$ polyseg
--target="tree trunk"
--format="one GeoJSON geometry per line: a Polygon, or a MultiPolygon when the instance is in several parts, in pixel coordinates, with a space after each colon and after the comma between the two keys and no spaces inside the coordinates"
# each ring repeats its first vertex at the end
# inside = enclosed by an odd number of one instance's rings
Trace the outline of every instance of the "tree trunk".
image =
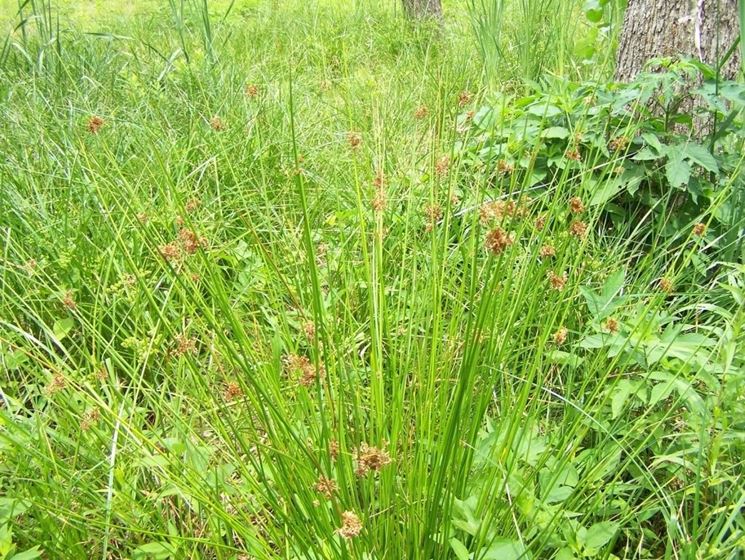
{"type": "Polygon", "coordinates": [[[404,7],[407,13],[410,17],[418,19],[427,18],[439,18],[442,14],[441,0],[403,0],[404,7]]]}
{"type": "MultiPolygon", "coordinates": [[[[682,55],[693,58],[714,66],[732,46],[739,35],[737,0],[629,0],[624,20],[617,56],[616,78],[620,81],[630,81],[638,74],[649,59],[657,57],[671,57],[682,55]]],[[[738,47],[722,70],[722,77],[731,79],[735,77],[739,68],[740,59],[738,47]]]]}

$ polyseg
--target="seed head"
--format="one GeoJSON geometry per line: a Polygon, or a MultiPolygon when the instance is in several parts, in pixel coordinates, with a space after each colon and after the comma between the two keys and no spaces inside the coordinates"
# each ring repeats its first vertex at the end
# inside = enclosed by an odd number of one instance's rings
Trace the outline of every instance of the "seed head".
{"type": "Polygon", "coordinates": [[[659,287],[663,292],[670,293],[673,289],[673,282],[669,279],[665,277],[659,279],[658,283],[659,287]]]}
{"type": "Polygon", "coordinates": [[[511,163],[503,159],[500,159],[497,164],[497,170],[498,174],[503,175],[511,174],[514,170],[514,165],[511,163]]]}
{"type": "Polygon", "coordinates": [[[567,338],[568,332],[568,328],[561,326],[553,335],[553,340],[556,345],[559,346],[564,344],[567,338]]]}
{"type": "Polygon", "coordinates": [[[550,271],[548,277],[549,283],[552,289],[559,291],[563,290],[567,282],[567,275],[565,272],[560,275],[553,271],[550,271]]]}
{"type": "Polygon", "coordinates": [[[541,215],[536,218],[534,222],[534,226],[537,231],[541,231],[545,227],[546,221],[547,220],[545,215],[541,215]]]}
{"type": "Polygon", "coordinates": [[[357,537],[361,532],[363,528],[362,523],[358,516],[353,511],[346,511],[342,513],[342,526],[337,531],[337,533],[346,539],[357,537]]]}
{"type": "Polygon", "coordinates": [[[362,136],[357,132],[349,132],[347,135],[347,140],[349,144],[352,149],[358,149],[362,142],[362,136]]]}
{"type": "Polygon", "coordinates": [[[336,439],[329,440],[329,454],[332,460],[336,461],[339,455],[340,447],[339,443],[336,439]]]}
{"type": "Polygon", "coordinates": [[[74,298],[72,290],[67,290],[64,295],[62,299],[62,303],[64,307],[71,311],[77,310],[77,304],[74,298]]]}
{"type": "Polygon", "coordinates": [[[315,337],[316,333],[316,329],[314,321],[306,321],[303,325],[303,330],[307,339],[312,341],[315,337]]]}
{"type": "Polygon", "coordinates": [[[357,467],[355,471],[358,477],[362,477],[372,471],[379,471],[384,467],[391,463],[391,459],[388,453],[383,449],[374,447],[364,443],[357,450],[356,455],[357,467]]]}
{"type": "Polygon", "coordinates": [[[605,330],[612,334],[616,334],[619,329],[619,322],[614,318],[610,317],[605,321],[604,326],[605,330]]]}
{"type": "Polygon", "coordinates": [[[47,396],[51,396],[61,391],[66,387],[67,383],[63,375],[59,373],[55,373],[52,379],[46,387],[44,392],[47,396]]]}
{"type": "Polygon", "coordinates": [[[473,95],[472,93],[466,90],[464,90],[459,93],[458,100],[459,107],[463,107],[467,105],[472,101],[473,95]]]}
{"type": "Polygon", "coordinates": [[[159,252],[164,259],[169,262],[173,262],[178,261],[181,257],[181,249],[179,245],[174,242],[170,242],[159,247],[159,252]]]}
{"type": "Polygon", "coordinates": [[[232,401],[239,397],[243,395],[240,385],[234,381],[229,381],[225,386],[223,396],[226,401],[232,401]]]}
{"type": "Polygon", "coordinates": [[[707,228],[706,224],[702,223],[698,223],[693,227],[692,234],[699,237],[703,236],[706,232],[707,228]]]}
{"type": "Polygon", "coordinates": [[[195,338],[190,336],[185,333],[179,333],[174,338],[174,348],[172,352],[173,356],[181,356],[187,354],[196,354],[197,350],[197,342],[195,338]]]}
{"type": "Polygon", "coordinates": [[[320,493],[326,497],[330,499],[337,492],[338,488],[337,484],[333,479],[322,476],[320,476],[317,482],[314,487],[316,491],[320,493]]]}
{"type": "Polygon", "coordinates": [[[500,227],[498,226],[487,234],[485,245],[488,251],[494,255],[498,255],[504,252],[505,249],[513,244],[514,240],[514,233],[508,233],[500,227]]]}
{"type": "Polygon", "coordinates": [[[540,248],[539,253],[540,257],[545,258],[554,257],[556,253],[554,246],[550,244],[545,244],[547,245],[544,245],[540,248]]]}
{"type": "Polygon", "coordinates": [[[185,208],[186,212],[190,214],[196,210],[201,206],[201,202],[199,199],[195,198],[190,198],[185,205],[185,208]]]}
{"type": "Polygon", "coordinates": [[[575,149],[570,149],[565,152],[565,157],[570,160],[579,162],[582,158],[580,153],[578,149],[574,148],[575,149]]]}
{"type": "Polygon", "coordinates": [[[85,413],[81,422],[80,426],[83,431],[87,431],[100,420],[100,412],[98,408],[94,408],[89,410],[85,413]]]}
{"type": "Polygon", "coordinates": [[[582,238],[586,236],[587,232],[587,225],[583,222],[579,220],[575,220],[577,221],[572,222],[570,226],[570,234],[578,238],[582,238]]]}
{"type": "Polygon", "coordinates": [[[245,88],[245,95],[250,98],[254,98],[258,96],[259,92],[259,87],[255,84],[248,84],[245,88]]]}
{"type": "Polygon", "coordinates": [[[618,136],[610,141],[608,145],[610,150],[616,152],[620,152],[624,151],[627,147],[629,143],[629,138],[625,136],[618,136]]]}
{"type": "Polygon", "coordinates": [[[215,115],[210,119],[209,123],[212,129],[219,132],[219,131],[223,131],[225,128],[225,124],[224,122],[219,116],[215,115]]]}
{"type": "Polygon", "coordinates": [[[95,115],[90,117],[87,123],[87,129],[89,133],[93,134],[97,134],[104,125],[104,120],[100,117],[95,115]]]}
{"type": "Polygon", "coordinates": [[[450,167],[450,158],[448,155],[444,155],[439,158],[435,164],[435,171],[438,176],[445,175],[448,171],[450,167]]]}
{"type": "Polygon", "coordinates": [[[428,116],[429,110],[428,112],[428,108],[424,105],[420,105],[416,110],[414,114],[415,118],[418,119],[423,119],[428,116]]]}
{"type": "Polygon", "coordinates": [[[580,197],[575,196],[570,199],[569,203],[569,207],[571,212],[576,214],[581,213],[585,210],[583,203],[580,197]]]}

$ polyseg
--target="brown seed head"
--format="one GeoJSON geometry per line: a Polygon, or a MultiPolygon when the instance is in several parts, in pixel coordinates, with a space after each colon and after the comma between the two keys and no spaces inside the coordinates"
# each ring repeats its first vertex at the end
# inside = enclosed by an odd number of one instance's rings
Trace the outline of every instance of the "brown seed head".
{"type": "Polygon", "coordinates": [[[547,220],[545,215],[541,215],[536,218],[534,222],[534,226],[537,231],[541,231],[545,227],[546,221],[547,220]]]}
{"type": "Polygon", "coordinates": [[[372,471],[379,471],[383,468],[391,463],[391,459],[388,453],[383,449],[374,447],[364,443],[357,449],[356,456],[357,466],[355,472],[357,476],[362,477],[372,471]]]}
{"type": "Polygon", "coordinates": [[[232,401],[239,397],[243,395],[240,385],[234,381],[229,381],[225,386],[223,396],[226,401],[232,401]]]}
{"type": "Polygon", "coordinates": [[[619,322],[614,318],[610,317],[605,320],[604,326],[605,330],[612,334],[616,334],[619,329],[619,322]]]}
{"type": "Polygon", "coordinates": [[[332,479],[324,476],[320,476],[317,482],[314,487],[316,491],[330,499],[337,492],[338,488],[336,482],[332,479]]]}
{"type": "Polygon", "coordinates": [[[69,310],[73,311],[77,309],[77,304],[74,298],[72,290],[67,290],[62,298],[62,302],[63,306],[69,310]]]}
{"type": "Polygon", "coordinates": [[[551,270],[548,275],[549,283],[552,289],[559,291],[563,290],[567,282],[567,275],[565,272],[560,275],[551,270]]]}
{"type": "Polygon", "coordinates": [[[104,121],[101,117],[97,116],[91,116],[87,123],[87,129],[89,133],[93,134],[97,134],[104,125],[104,121]]]}
{"type": "Polygon", "coordinates": [[[95,408],[91,409],[85,413],[81,422],[80,426],[83,431],[87,431],[100,420],[100,413],[99,409],[95,408]]]}
{"type": "Polygon", "coordinates": [[[171,262],[178,261],[181,257],[181,249],[179,245],[174,242],[170,242],[159,247],[159,252],[166,261],[171,262]]]}
{"type": "Polygon", "coordinates": [[[225,124],[223,120],[218,116],[214,116],[210,119],[209,123],[212,129],[219,132],[219,131],[223,131],[225,128],[225,124]]]}
{"type": "Polygon", "coordinates": [[[316,333],[316,329],[314,321],[306,321],[303,325],[303,330],[307,339],[312,341],[315,337],[316,333]]]}
{"type": "Polygon", "coordinates": [[[673,282],[669,279],[665,277],[659,279],[658,284],[660,289],[664,292],[668,293],[672,292],[673,288],[673,282]]]}
{"type": "Polygon", "coordinates": [[[195,198],[190,198],[185,205],[185,209],[187,213],[191,213],[198,209],[201,205],[201,201],[199,199],[195,198]]]}
{"type": "Polygon", "coordinates": [[[435,170],[436,174],[440,176],[445,175],[448,171],[450,167],[450,158],[448,155],[444,155],[439,158],[435,164],[435,170]]]}
{"type": "Polygon", "coordinates": [[[553,335],[553,340],[556,345],[559,346],[565,343],[567,338],[568,332],[568,328],[561,326],[553,335]]]}
{"type": "Polygon", "coordinates": [[[362,136],[357,132],[349,132],[347,135],[347,140],[349,144],[352,149],[358,149],[362,142],[362,136]]]}
{"type": "Polygon", "coordinates": [[[67,384],[65,379],[63,375],[57,372],[52,378],[52,379],[46,387],[44,392],[47,396],[51,396],[57,393],[65,388],[67,384]]]}
{"type": "Polygon", "coordinates": [[[473,95],[472,93],[466,90],[464,90],[459,93],[458,100],[459,107],[463,107],[467,105],[472,101],[473,95]]]}
{"type": "Polygon", "coordinates": [[[586,236],[587,232],[587,225],[583,222],[579,220],[571,222],[570,229],[570,234],[578,238],[582,238],[586,236]]]}
{"type": "Polygon", "coordinates": [[[707,227],[706,224],[702,223],[698,223],[693,227],[692,234],[699,237],[703,236],[706,232],[707,227]]]}
{"type": "Polygon", "coordinates": [[[174,356],[181,356],[187,354],[196,354],[197,350],[197,342],[195,338],[190,336],[185,333],[179,333],[174,338],[174,348],[172,352],[174,356]]]}
{"type": "Polygon", "coordinates": [[[610,151],[619,152],[624,151],[627,147],[629,143],[629,138],[625,136],[618,136],[610,141],[608,145],[610,151]]]}
{"type": "Polygon", "coordinates": [[[362,523],[358,516],[353,511],[346,511],[342,513],[342,526],[336,532],[344,538],[349,539],[358,536],[361,532],[363,528],[362,523]]]}
{"type": "Polygon", "coordinates": [[[423,119],[428,116],[429,110],[428,112],[428,108],[424,105],[420,105],[416,110],[414,114],[415,118],[418,119],[423,119]]]}
{"type": "Polygon", "coordinates": [[[573,213],[582,213],[585,209],[582,201],[580,197],[575,196],[570,199],[569,204],[570,211],[573,213]]]}
{"type": "Polygon", "coordinates": [[[554,246],[550,244],[545,244],[540,248],[539,253],[540,257],[545,258],[554,257],[556,253],[554,246]]]}
{"type": "Polygon", "coordinates": [[[245,88],[245,95],[250,98],[254,98],[258,96],[259,92],[259,87],[255,84],[247,84],[245,88]]]}
{"type": "Polygon", "coordinates": [[[579,162],[582,159],[579,150],[575,148],[576,149],[570,149],[565,152],[565,157],[570,160],[579,162]]]}
{"type": "Polygon", "coordinates": [[[494,255],[500,255],[508,247],[514,243],[514,235],[512,232],[508,233],[500,227],[498,226],[487,234],[485,245],[488,251],[494,255]]]}

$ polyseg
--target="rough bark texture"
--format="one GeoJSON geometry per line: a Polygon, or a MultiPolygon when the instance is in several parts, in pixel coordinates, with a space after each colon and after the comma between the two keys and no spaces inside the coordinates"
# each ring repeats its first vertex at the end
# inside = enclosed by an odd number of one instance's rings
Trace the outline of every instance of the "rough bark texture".
{"type": "Polygon", "coordinates": [[[441,0],[403,0],[404,6],[407,13],[410,17],[417,18],[439,18],[442,14],[441,0]]]}
{"type": "MultiPolygon", "coordinates": [[[[616,78],[621,81],[629,81],[637,75],[650,58],[683,55],[698,59],[708,64],[713,64],[726,53],[739,35],[737,0],[629,0],[618,50],[616,73],[616,78]]],[[[734,78],[739,68],[739,47],[722,71],[723,78],[734,78]]]]}

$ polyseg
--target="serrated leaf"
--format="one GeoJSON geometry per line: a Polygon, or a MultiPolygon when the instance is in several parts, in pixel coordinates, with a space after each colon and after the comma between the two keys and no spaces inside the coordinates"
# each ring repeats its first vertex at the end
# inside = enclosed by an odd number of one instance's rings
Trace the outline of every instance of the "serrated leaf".
{"type": "Polygon", "coordinates": [[[677,154],[669,159],[665,166],[666,177],[672,187],[677,188],[681,188],[689,183],[691,172],[691,168],[689,163],[682,159],[681,154],[677,154]]]}
{"type": "Polygon", "coordinates": [[[707,170],[716,173],[720,171],[715,157],[704,147],[698,144],[686,144],[682,149],[683,156],[688,159],[696,163],[707,170]]]}

